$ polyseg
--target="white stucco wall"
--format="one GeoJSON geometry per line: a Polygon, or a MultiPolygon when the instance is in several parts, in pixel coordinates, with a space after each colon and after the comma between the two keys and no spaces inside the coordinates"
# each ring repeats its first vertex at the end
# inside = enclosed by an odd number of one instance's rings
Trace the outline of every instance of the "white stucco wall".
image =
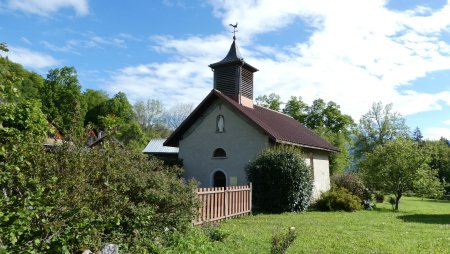
{"type": "Polygon", "coordinates": [[[200,187],[208,187],[212,186],[212,174],[217,170],[222,170],[226,175],[228,185],[232,184],[231,179],[237,179],[236,185],[245,185],[247,182],[245,171],[245,167],[250,160],[254,159],[259,152],[269,145],[269,141],[268,137],[249,122],[244,119],[228,106],[220,101],[216,101],[209,108],[185,133],[179,144],[179,158],[183,159],[184,169],[184,177],[187,179],[194,178],[200,182],[200,187]],[[218,115],[224,115],[225,132],[220,133],[216,132],[216,120],[218,115]],[[227,154],[227,158],[219,159],[212,157],[214,150],[218,148],[223,148],[227,154]]]}
{"type": "MultiPolygon", "coordinates": [[[[179,158],[183,159],[184,167],[184,177],[187,179],[195,178],[200,183],[200,187],[212,187],[212,175],[216,170],[220,170],[224,172],[226,176],[227,185],[232,184],[231,179],[237,179],[236,185],[245,185],[247,182],[245,171],[245,167],[249,161],[254,159],[258,153],[269,145],[269,138],[251,123],[243,118],[226,104],[216,100],[209,108],[185,133],[179,144],[179,158]],[[221,133],[216,132],[216,120],[218,115],[224,116],[225,131],[221,133]],[[227,158],[213,158],[213,151],[218,148],[223,148],[227,154],[227,158]]],[[[330,189],[330,183],[328,153],[323,151],[307,149],[303,149],[307,165],[310,165],[310,156],[313,155],[314,181],[313,200],[317,199],[321,193],[330,189]]]]}
{"type": "Polygon", "coordinates": [[[321,193],[330,190],[329,162],[328,153],[324,151],[304,149],[305,159],[307,165],[311,166],[311,154],[313,159],[313,168],[314,184],[312,196],[313,201],[319,198],[321,193]]]}

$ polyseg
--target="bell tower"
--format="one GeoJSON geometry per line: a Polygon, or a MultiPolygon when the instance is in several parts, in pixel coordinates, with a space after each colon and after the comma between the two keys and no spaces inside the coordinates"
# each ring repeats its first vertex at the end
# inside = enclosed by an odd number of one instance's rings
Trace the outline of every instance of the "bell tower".
{"type": "MultiPolygon", "coordinates": [[[[245,62],[239,51],[239,50],[236,44],[236,38],[234,34],[232,44],[226,57],[220,61],[209,65],[209,66],[214,72],[214,88],[236,101],[241,105],[253,108],[253,73],[259,70],[245,62]]],[[[236,30],[237,23],[236,25],[232,25],[236,30]]]]}

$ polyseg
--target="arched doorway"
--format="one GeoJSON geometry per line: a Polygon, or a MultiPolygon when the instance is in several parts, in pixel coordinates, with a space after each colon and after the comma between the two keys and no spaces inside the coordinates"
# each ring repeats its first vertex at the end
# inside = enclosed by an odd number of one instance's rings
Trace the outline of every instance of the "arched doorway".
{"type": "Polygon", "coordinates": [[[226,177],[223,171],[219,170],[217,170],[213,175],[213,187],[225,187],[226,185],[226,177]]]}

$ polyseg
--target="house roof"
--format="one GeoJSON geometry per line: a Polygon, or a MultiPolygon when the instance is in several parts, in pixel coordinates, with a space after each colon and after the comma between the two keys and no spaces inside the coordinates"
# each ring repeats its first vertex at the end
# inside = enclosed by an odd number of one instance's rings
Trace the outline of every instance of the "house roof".
{"type": "Polygon", "coordinates": [[[165,143],[166,139],[152,139],[147,145],[143,151],[144,154],[178,154],[179,149],[176,147],[164,146],[164,141],[165,143]]]}
{"type": "Polygon", "coordinates": [[[282,143],[296,145],[302,147],[334,152],[340,152],[337,148],[323,139],[318,135],[303,125],[293,118],[285,114],[256,105],[252,108],[247,107],[240,104],[217,90],[213,89],[210,93],[189,116],[172,134],[163,145],[177,147],[182,136],[196,120],[215,100],[220,99],[226,103],[251,122],[266,134],[270,140],[276,143],[282,143]]]}

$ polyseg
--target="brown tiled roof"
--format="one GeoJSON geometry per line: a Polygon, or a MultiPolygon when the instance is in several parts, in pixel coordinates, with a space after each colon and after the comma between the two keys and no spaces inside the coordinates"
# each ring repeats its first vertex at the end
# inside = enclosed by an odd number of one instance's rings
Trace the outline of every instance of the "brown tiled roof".
{"type": "Polygon", "coordinates": [[[190,115],[174,132],[163,145],[170,146],[178,146],[180,140],[183,134],[191,125],[206,109],[210,105],[217,99],[220,99],[226,102],[233,108],[234,108],[268,135],[271,141],[278,143],[284,143],[296,145],[303,147],[316,149],[335,152],[340,152],[337,148],[323,139],[318,135],[288,115],[255,105],[253,108],[246,107],[238,103],[229,97],[216,90],[212,90],[211,92],[190,115]]]}

